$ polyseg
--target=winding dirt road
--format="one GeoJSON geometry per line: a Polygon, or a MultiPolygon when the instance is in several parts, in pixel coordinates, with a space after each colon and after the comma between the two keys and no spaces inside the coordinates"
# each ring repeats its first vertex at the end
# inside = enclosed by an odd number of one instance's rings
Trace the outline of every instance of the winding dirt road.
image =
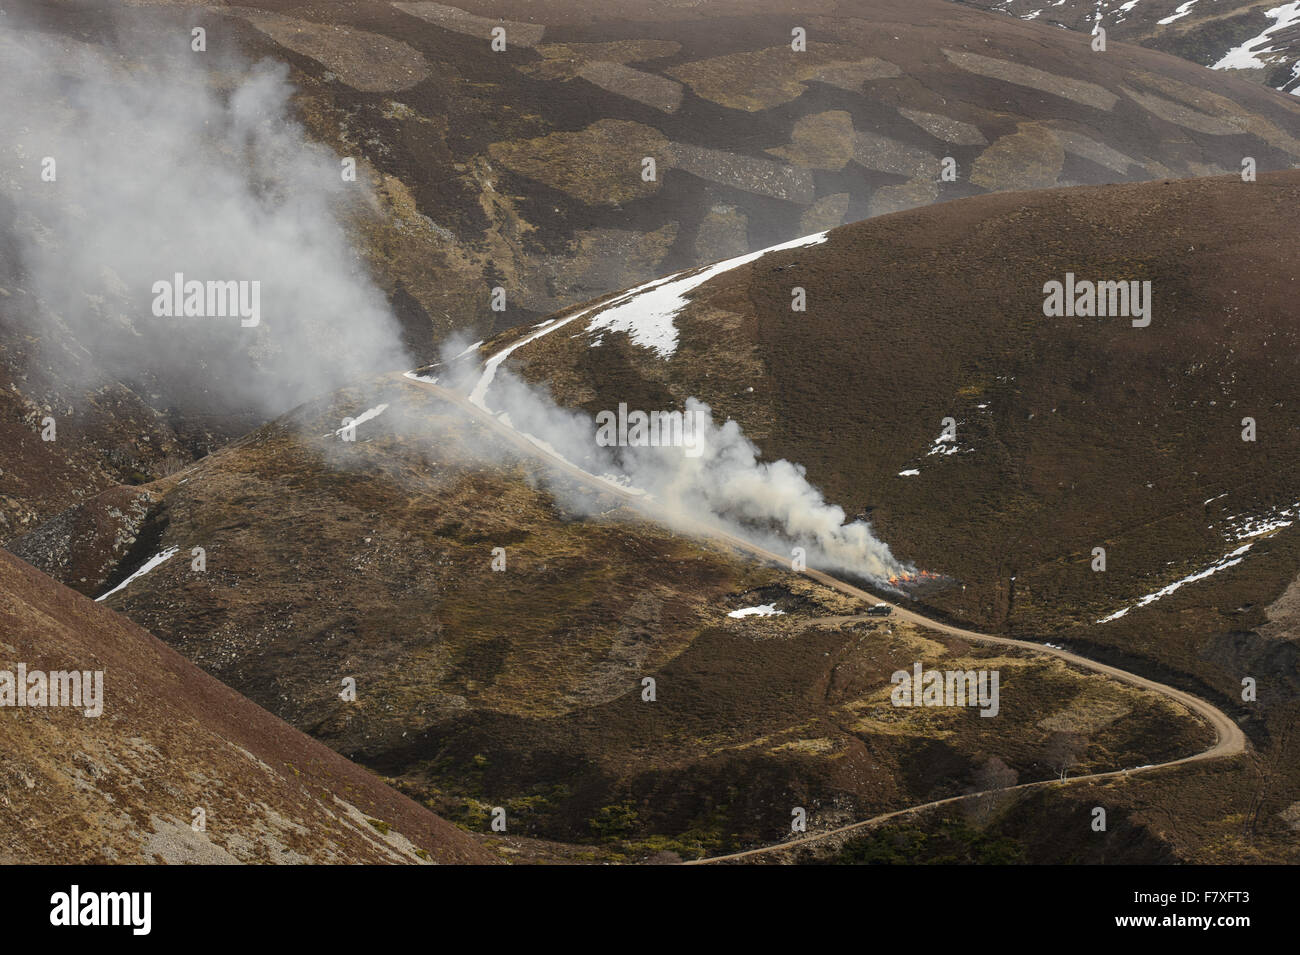
{"type": "MultiPolygon", "coordinates": [[[[891,602],[893,616],[932,630],[974,641],[1016,647],[1055,657],[1124,682],[1166,696],[1207,721],[1216,732],[1216,743],[1202,752],[1160,764],[1075,777],[1064,780],[1050,779],[1016,785],[996,792],[1009,792],[1056,785],[1068,785],[1164,770],[1187,763],[1237,755],[1245,751],[1247,744],[1243,731],[1227,714],[1205,700],[1157,681],[1064,650],[1026,641],[973,631],[935,620],[891,602]]],[[[410,386],[424,389],[459,408],[511,444],[579,482],[600,491],[618,496],[650,517],[662,519],[651,500],[595,477],[539,446],[459,394],[440,385],[402,375],[396,379],[410,386]]],[[[735,853],[691,861],[687,865],[710,864],[751,859],[862,830],[902,816],[987,794],[973,793],[911,806],[831,830],[802,835],[779,843],[735,853]]],[[[703,538],[723,541],[741,552],[789,569],[789,558],[748,542],[722,529],[697,523],[688,531],[703,538]]],[[[877,596],[819,570],[805,569],[803,575],[840,593],[875,603],[884,602],[877,596]]],[[[681,527],[682,519],[675,516],[670,526],[681,527]]]]}

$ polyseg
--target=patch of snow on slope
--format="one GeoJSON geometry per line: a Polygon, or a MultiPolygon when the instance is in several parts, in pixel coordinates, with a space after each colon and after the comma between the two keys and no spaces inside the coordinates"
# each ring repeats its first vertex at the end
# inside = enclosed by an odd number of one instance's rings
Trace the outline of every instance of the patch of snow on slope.
{"type": "Polygon", "coordinates": [[[972,453],[974,448],[964,448],[960,446],[955,435],[949,435],[946,431],[934,439],[931,449],[927,452],[927,456],[938,454],[949,455],[960,453],[972,453]]]}
{"type": "Polygon", "coordinates": [[[1122,609],[1095,622],[1100,623],[1109,622],[1124,616],[1132,609],[1138,609],[1155,602],[1172,593],[1186,584],[1205,579],[1221,570],[1226,569],[1240,563],[1253,544],[1246,544],[1223,557],[1207,568],[1170,584],[1151,594],[1146,595],[1131,607],[1122,609]]]}
{"type": "Polygon", "coordinates": [[[1227,519],[1230,534],[1237,541],[1260,536],[1292,525],[1300,512],[1300,503],[1286,509],[1275,509],[1272,513],[1257,517],[1245,515],[1232,516],[1227,519]]]}
{"type": "MultiPolygon", "coordinates": [[[[495,377],[497,369],[513,351],[589,313],[593,308],[589,308],[562,319],[549,319],[534,327],[534,331],[486,360],[479,378],[468,396],[468,401],[486,412],[493,413],[486,403],[487,391],[495,377]]],[[[635,294],[637,288],[626,294],[635,294]]]]}
{"type": "Polygon", "coordinates": [[[662,358],[669,358],[674,354],[677,344],[677,331],[673,320],[687,304],[687,295],[716,276],[756,260],[772,252],[812,246],[826,241],[827,233],[823,232],[717,263],[699,270],[677,274],[650,284],[634,294],[630,294],[599,310],[588,324],[589,332],[604,329],[614,332],[627,332],[634,343],[653,349],[662,358]]]}
{"type": "Polygon", "coordinates": [[[949,455],[957,453],[961,450],[958,445],[954,436],[943,433],[934,440],[932,448],[927,452],[927,456],[937,454],[949,455]]]}
{"type": "Polygon", "coordinates": [[[1272,52],[1272,47],[1256,48],[1268,42],[1271,36],[1300,22],[1300,0],[1265,11],[1265,16],[1277,21],[1257,36],[1232,49],[1210,68],[1215,69],[1260,69],[1270,65],[1259,58],[1259,54],[1272,52]]]}
{"type": "Polygon", "coordinates": [[[609,300],[579,311],[565,318],[550,319],[535,326],[533,332],[487,359],[480,377],[467,397],[470,402],[485,411],[492,412],[486,403],[487,392],[499,367],[512,352],[551,332],[594,313],[599,317],[588,325],[589,331],[601,328],[628,331],[634,342],[655,348],[661,357],[671,357],[676,348],[676,330],[672,320],[687,302],[682,296],[715,276],[760,258],[770,252],[815,245],[826,241],[828,232],[821,232],[721,262],[689,274],[679,273],[645,283],[609,300]]]}
{"type": "Polygon", "coordinates": [[[728,613],[728,617],[735,618],[742,618],[748,616],[767,616],[784,615],[784,611],[777,610],[774,604],[761,605],[739,609],[728,613]]]}
{"type": "Polygon", "coordinates": [[[347,425],[335,431],[333,435],[340,436],[350,428],[354,429],[361,424],[373,419],[377,417],[385,411],[389,406],[386,402],[364,412],[360,415],[352,420],[351,424],[347,425]]]}
{"type": "Polygon", "coordinates": [[[96,602],[102,601],[125,588],[132,582],[145,575],[170,558],[179,550],[179,546],[173,546],[151,557],[147,562],[112,589],[99,597],[95,598],[96,602]]]}
{"type": "Polygon", "coordinates": [[[1173,14],[1157,21],[1158,25],[1168,25],[1187,15],[1198,0],[1188,0],[1178,6],[1173,14]]]}

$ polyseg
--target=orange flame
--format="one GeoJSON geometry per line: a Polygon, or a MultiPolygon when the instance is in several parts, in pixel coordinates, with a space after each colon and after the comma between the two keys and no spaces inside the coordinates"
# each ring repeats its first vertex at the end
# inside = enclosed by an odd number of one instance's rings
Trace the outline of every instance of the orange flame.
{"type": "Polygon", "coordinates": [[[922,570],[912,573],[896,574],[889,577],[888,581],[891,585],[896,586],[903,584],[913,584],[924,580],[937,579],[943,576],[942,574],[922,570]]]}

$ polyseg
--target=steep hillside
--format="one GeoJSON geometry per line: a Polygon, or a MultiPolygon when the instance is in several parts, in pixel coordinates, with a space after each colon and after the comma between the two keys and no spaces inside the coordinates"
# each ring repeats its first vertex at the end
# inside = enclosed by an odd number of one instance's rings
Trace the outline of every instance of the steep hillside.
{"type": "Polygon", "coordinates": [[[486,333],[665,272],[756,249],[872,215],[986,191],[1201,175],[1237,170],[1247,154],[1268,170],[1300,162],[1300,106],[1225,74],[1212,74],[1157,52],[1120,45],[1107,55],[1093,55],[1085,37],[928,0],[831,0],[801,7],[796,17],[785,3],[547,3],[469,0],[462,4],[364,2],[326,10],[286,2],[235,6],[213,30],[294,64],[301,105],[315,134],[341,154],[364,156],[394,218],[405,225],[399,247],[377,235],[368,253],[435,320],[486,333]],[[488,288],[499,282],[509,291],[505,313],[490,312],[488,288]],[[487,31],[498,22],[506,28],[507,50],[492,52],[487,31]],[[807,51],[790,49],[795,25],[807,31],[807,51]],[[956,181],[941,179],[942,158],[956,160],[956,181]],[[656,180],[642,180],[643,158],[655,158],[656,180]]]}
{"type": "Polygon", "coordinates": [[[1228,75],[1207,73],[1173,57],[1122,45],[1108,55],[1093,55],[1086,37],[930,0],[823,0],[792,16],[783,3],[522,3],[470,0],[461,5],[364,1],[323,7],[282,1],[237,5],[143,4],[148,17],[109,27],[94,3],[66,3],[36,13],[35,26],[86,41],[131,48],[202,20],[214,59],[238,51],[286,61],[300,90],[296,103],[314,135],[341,155],[356,157],[384,203],[385,221],[368,226],[367,255],[407,323],[490,331],[671,270],[755,249],[866,216],[983,191],[1206,174],[1234,170],[1248,154],[1264,169],[1285,168],[1299,159],[1300,107],[1228,75]],[[499,282],[509,292],[506,312],[491,311],[489,289],[499,282]],[[506,50],[493,52],[489,32],[494,24],[506,29],[506,50]],[[942,158],[956,159],[956,182],[940,180],[942,158]],[[807,50],[790,49],[795,25],[807,31],[807,50]],[[655,181],[641,178],[644,157],[656,159],[655,181]]]}
{"type": "Polygon", "coordinates": [[[21,245],[15,233],[20,227],[13,204],[0,194],[0,448],[0,541],[16,537],[74,502],[115,485],[153,479],[193,459],[192,445],[176,432],[168,418],[126,384],[101,378],[95,359],[80,346],[74,333],[53,315],[42,315],[33,295],[24,287],[21,245]]]}
{"type": "Polygon", "coordinates": [[[1252,748],[1174,769],[1029,792],[820,845],[807,859],[849,861],[1279,861],[1293,859],[1300,790],[1294,731],[1300,688],[1300,446],[1294,226],[1300,171],[1300,103],[1245,77],[1116,40],[1094,53],[1085,33],[932,0],[815,0],[795,17],[777,0],[306,2],[69,2],[16,4],[0,24],[0,370],[0,541],[78,597],[4,556],[0,602],[12,663],[53,667],[65,653],[103,663],[121,712],[0,712],[13,743],[0,812],[39,820],[0,856],[88,859],[672,861],[782,841],[801,808],[816,829],[995,786],[1142,766],[1205,750],[1214,732],[1172,698],[1038,650],[869,614],[862,593],[798,574],[803,560],[945,620],[1076,651],[1210,699],[1248,730],[1252,748]],[[966,707],[894,707],[890,676],[921,666],[1003,675],[997,720],[966,707]],[[703,460],[671,447],[608,449],[589,417],[693,410],[712,407],[703,460]],[[1087,797],[1104,798],[1119,825],[1101,842],[1069,828],[1087,797]],[[1112,310],[1074,296],[1075,281],[1110,284],[1112,310]],[[207,834],[184,826],[193,807],[210,808],[207,834]],[[1052,282],[1070,287],[1068,310],[1045,301],[1052,282]],[[726,529],[700,534],[701,506],[726,529]]]}
{"type": "Polygon", "coordinates": [[[1298,400],[1294,262],[1300,250],[1287,218],[1300,199],[1300,173],[1278,173],[1249,184],[1230,178],[981,197],[862,222],[751,261],[673,278],[582,311],[565,313],[527,340],[507,336],[482,348],[484,356],[510,352],[505,365],[549,386],[561,401],[594,414],[613,408],[672,409],[697,396],[740,424],[768,458],[798,461],[833,503],[869,520],[898,557],[935,576],[897,582],[921,602],[957,619],[1070,646],[1209,693],[1235,711],[1265,748],[1287,736],[1287,706],[1296,699],[1297,630],[1291,610],[1300,555],[1295,525],[1300,499],[1300,433],[1292,419],[1298,400]],[[1134,328],[1132,317],[1047,317],[1044,286],[1070,272],[1081,281],[1151,281],[1150,325],[1134,328]],[[806,290],[807,312],[791,310],[794,288],[806,290]],[[1243,681],[1253,681],[1258,698],[1243,700],[1243,681]]]}
{"type": "Polygon", "coordinates": [[[1050,3],[1040,0],[957,0],[966,5],[1008,14],[1023,20],[1061,26],[1092,35],[1100,24],[1110,40],[1117,40],[1167,52],[1217,70],[1225,70],[1290,94],[1300,86],[1300,5],[1266,0],[1138,0],[1090,2],[1072,0],[1050,3]]]}
{"type": "MultiPolygon", "coordinates": [[[[592,414],[620,404],[647,409],[680,407],[693,395],[739,423],[768,456],[805,464],[810,479],[851,514],[867,514],[901,557],[964,584],[930,588],[927,599],[988,626],[1058,627],[1108,616],[1190,561],[1209,562],[1294,516],[1299,435],[1286,410],[1296,399],[1296,323],[1289,310],[1297,242],[1285,218],[1300,196],[1300,174],[1284,172],[1254,183],[1217,179],[984,197],[862,222],[748,262],[671,279],[560,319],[509,352],[507,364],[592,414]],[[1084,279],[1151,282],[1151,324],[1135,328],[1131,317],[1047,317],[1044,283],[1064,280],[1067,272],[1084,279]],[[1034,603],[1033,593],[1065,589],[1071,598],[1068,620],[1034,603]],[[1089,570],[1093,545],[1111,549],[1106,573],[1089,570]],[[1245,416],[1256,419],[1256,441],[1242,440],[1245,416]],[[805,289],[807,311],[791,308],[794,288],[805,289]],[[945,417],[953,417],[954,440],[944,439],[945,417]]],[[[512,347],[508,336],[482,347],[485,356],[512,347]]]]}
{"type": "MultiPolygon", "coordinates": [[[[632,861],[695,855],[781,840],[796,806],[822,826],[974,788],[993,758],[1024,781],[1051,777],[1067,741],[1079,772],[1147,764],[1203,750],[1213,734],[1177,704],[1022,650],[982,646],[928,632],[909,623],[861,616],[862,604],[787,572],[657,527],[613,497],[582,492],[426,391],[398,378],[308,406],[180,474],[148,486],[138,541],[94,590],[229,685],[351,758],[393,779],[404,791],[474,830],[487,832],[494,807],[505,809],[508,833],[583,844],[586,858],[632,861]],[[928,668],[999,669],[1002,685],[998,719],[981,718],[977,709],[903,710],[890,704],[891,674],[920,661],[928,668]],[[345,415],[358,419],[355,443],[342,441],[336,428],[345,415]],[[336,690],[344,677],[356,679],[357,703],[340,701],[336,690]]],[[[59,546],[34,536],[18,545],[55,573],[88,564],[58,558],[59,546]]],[[[93,536],[88,506],[75,519],[74,551],[93,536]]]]}
{"type": "Polygon", "coordinates": [[[278,720],[201,671],[138,626],[58,584],[0,550],[0,669],[7,674],[76,670],[103,673],[97,715],[86,716],[83,708],[15,707],[10,700],[0,711],[0,861],[7,863],[485,863],[496,858],[471,837],[387,787],[375,777],[278,720]]]}
{"type": "MultiPolygon", "coordinates": [[[[1233,172],[1248,155],[1265,171],[1300,162],[1300,106],[1253,84],[1153,51],[1119,45],[1095,55],[1084,36],[931,0],[820,0],[792,18],[785,3],[521,3],[469,0],[460,7],[431,3],[133,3],[70,2],[13,4],[0,28],[7,74],[0,104],[16,132],[0,170],[0,212],[0,428],[0,539],[10,539],[84,497],[116,484],[154,480],[311,396],[358,378],[331,370],[354,352],[370,371],[400,366],[399,349],[426,361],[455,329],[482,339],[551,311],[660,275],[881,213],[989,191],[1233,172]],[[267,319],[257,329],[216,336],[150,313],[150,282],[201,266],[265,282],[267,319]],[[269,251],[261,202],[323,186],[336,180],[328,199],[359,248],[302,263],[269,251]],[[239,170],[226,143],[254,133],[228,114],[268,89],[258,58],[285,65],[294,88],[286,108],[305,128],[239,170]],[[94,95],[117,85],[96,77],[105,63],[160,95],[97,102],[94,95]],[[226,203],[209,201],[212,182],[226,198],[249,192],[259,214],[225,222],[226,203]],[[176,65],[211,88],[213,104],[166,98],[182,88],[176,65]],[[355,311],[392,310],[361,340],[342,345],[355,311]],[[349,273],[375,287],[362,310],[337,280],[349,273]],[[33,88],[21,51],[31,49],[54,78],[33,88]],[[54,143],[64,166],[58,182],[43,182],[41,162],[54,143]],[[312,357],[316,378],[286,366],[284,355],[312,357]],[[339,158],[356,160],[357,182],[338,183],[339,158]],[[58,442],[37,441],[46,416],[62,428],[58,442]],[[492,26],[506,28],[506,50],[491,50],[492,26]],[[207,30],[202,54],[189,49],[195,26],[207,30]],[[793,28],[806,30],[806,50],[791,49],[793,28]],[[176,171],[204,171],[189,185],[176,171]],[[375,356],[364,342],[391,343],[375,356]]],[[[277,221],[300,223],[287,247],[328,246],[325,229],[290,203],[277,221]]],[[[259,105],[280,132],[279,101],[259,105]]]]}

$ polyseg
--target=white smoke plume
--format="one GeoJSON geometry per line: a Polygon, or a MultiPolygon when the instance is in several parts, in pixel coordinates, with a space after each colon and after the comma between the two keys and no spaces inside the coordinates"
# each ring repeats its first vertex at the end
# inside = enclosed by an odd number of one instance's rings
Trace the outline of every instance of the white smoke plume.
{"type": "MultiPolygon", "coordinates": [[[[150,27],[153,46],[125,42],[116,52],[24,28],[8,15],[0,18],[0,160],[0,194],[12,204],[13,222],[0,222],[18,242],[24,281],[38,303],[31,320],[42,335],[70,337],[107,379],[143,380],[167,401],[188,401],[190,413],[250,408],[269,418],[320,394],[413,364],[402,348],[396,321],[362,265],[343,224],[348,204],[367,201],[362,184],[343,181],[338,157],[311,141],[293,118],[286,68],[191,51],[186,29],[150,27]],[[260,323],[245,328],[237,317],[156,317],[153,284],[178,274],[201,281],[259,281],[260,323]],[[57,162],[54,182],[40,178],[46,156],[57,162]]],[[[658,512],[683,523],[713,523],[781,555],[803,546],[810,565],[879,581],[905,570],[864,522],[847,523],[843,509],[827,503],[796,463],[765,461],[734,421],[714,425],[708,407],[692,401],[704,419],[702,456],[688,457],[678,448],[600,448],[590,416],[567,409],[501,368],[490,386],[490,406],[515,428],[580,468],[650,494],[658,512]]],[[[444,370],[468,391],[480,372],[471,357],[444,361],[444,370]]]]}
{"type": "Polygon", "coordinates": [[[195,412],[241,412],[268,417],[367,374],[408,365],[396,320],[366,271],[344,225],[346,215],[368,203],[364,183],[343,181],[339,157],[309,139],[294,118],[285,65],[243,62],[228,53],[192,51],[187,22],[154,10],[144,25],[114,16],[95,45],[40,31],[10,9],[0,20],[0,230],[18,250],[19,274],[0,278],[0,282],[22,287],[30,304],[19,317],[12,298],[0,314],[6,325],[23,320],[48,340],[56,336],[85,355],[103,378],[119,380],[195,412]],[[259,282],[261,322],[249,328],[236,317],[157,317],[153,284],[180,275],[200,282],[259,282]]]}
{"type": "MultiPolygon", "coordinates": [[[[720,528],[786,558],[795,546],[805,548],[808,567],[844,573],[875,582],[887,582],[891,576],[913,573],[914,569],[897,560],[865,521],[848,522],[845,510],[826,501],[821,492],[808,481],[804,467],[785,460],[766,461],[735,420],[715,424],[709,406],[693,398],[686,402],[686,411],[702,422],[700,455],[692,458],[679,447],[601,447],[595,442],[597,424],[589,414],[559,406],[544,389],[522,380],[503,365],[498,367],[485,394],[488,409],[536,444],[593,475],[652,496],[654,512],[689,532],[701,524],[720,528]]],[[[444,358],[434,373],[443,387],[466,394],[482,379],[476,351],[456,342],[444,347],[444,358]]],[[[569,493],[561,481],[552,488],[569,493]]],[[[570,507],[581,503],[568,499],[570,507]]]]}

